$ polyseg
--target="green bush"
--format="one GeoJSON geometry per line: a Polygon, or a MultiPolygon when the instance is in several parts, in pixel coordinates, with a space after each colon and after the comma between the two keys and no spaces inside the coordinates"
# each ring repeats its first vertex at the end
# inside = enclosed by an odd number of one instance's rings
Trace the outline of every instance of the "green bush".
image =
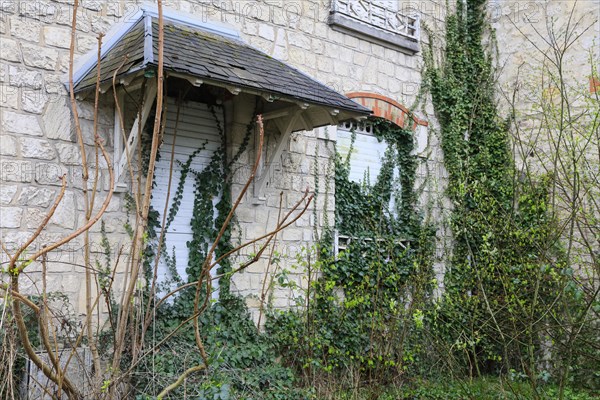
{"type": "MultiPolygon", "coordinates": [[[[270,338],[258,332],[251,319],[243,299],[227,294],[207,309],[200,319],[201,326],[207,328],[202,330],[205,348],[210,357],[208,371],[200,372],[188,377],[185,384],[171,394],[169,398],[188,398],[218,400],[239,399],[272,400],[303,399],[308,397],[308,393],[295,387],[295,378],[292,371],[279,363],[270,338]]],[[[138,368],[135,385],[140,396],[156,396],[158,392],[171,383],[190,366],[202,364],[202,360],[196,347],[192,329],[188,327],[183,329],[162,348],[142,363],[138,368]]],[[[179,306],[177,299],[174,304],[165,306],[155,320],[160,321],[155,328],[152,342],[156,342],[165,334],[171,331],[174,325],[179,323],[176,310],[179,306]]]]}

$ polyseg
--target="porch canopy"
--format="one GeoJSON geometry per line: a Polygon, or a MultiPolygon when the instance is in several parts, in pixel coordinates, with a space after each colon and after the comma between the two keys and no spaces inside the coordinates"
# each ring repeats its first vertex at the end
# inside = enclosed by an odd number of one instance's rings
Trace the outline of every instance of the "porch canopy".
{"type": "MultiPolygon", "coordinates": [[[[224,25],[203,22],[189,15],[166,12],[164,16],[164,69],[166,76],[186,79],[194,86],[209,85],[224,88],[234,95],[244,92],[264,98],[267,105],[264,110],[272,113],[297,110],[297,116],[286,130],[291,131],[312,129],[319,126],[335,124],[348,119],[365,117],[371,114],[370,110],[312,78],[293,67],[275,59],[243,42],[236,31],[224,25]]],[[[127,85],[135,79],[144,76],[152,76],[158,65],[158,20],[156,11],[146,7],[129,19],[119,28],[109,36],[102,50],[100,64],[101,70],[100,81],[103,92],[112,86],[113,75],[117,72],[117,83],[127,85]]],[[[79,94],[89,92],[95,88],[97,76],[97,56],[90,55],[76,70],[74,76],[75,92],[79,94]]]]}

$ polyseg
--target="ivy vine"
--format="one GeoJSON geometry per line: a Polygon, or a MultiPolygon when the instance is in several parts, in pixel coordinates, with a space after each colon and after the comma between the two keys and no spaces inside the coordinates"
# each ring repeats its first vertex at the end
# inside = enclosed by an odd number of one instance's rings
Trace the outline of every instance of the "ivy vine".
{"type": "Polygon", "coordinates": [[[552,351],[545,341],[552,333],[544,316],[551,309],[557,319],[560,312],[555,306],[557,299],[563,297],[563,289],[568,279],[555,223],[549,212],[549,176],[525,177],[518,174],[509,146],[510,138],[509,126],[498,114],[495,96],[495,72],[493,64],[494,36],[486,20],[485,0],[457,1],[456,12],[447,17],[445,47],[439,63],[434,62],[433,47],[427,52],[425,75],[440,126],[440,134],[445,166],[449,174],[447,194],[453,205],[450,224],[454,239],[452,255],[445,276],[445,292],[442,300],[433,311],[429,320],[441,339],[453,350],[451,368],[461,368],[471,376],[516,371],[530,377],[534,388],[539,379],[541,354],[552,351]]]}
{"type": "Polygon", "coordinates": [[[381,169],[374,186],[353,182],[349,179],[350,169],[350,159],[353,149],[356,132],[352,130],[351,148],[346,157],[337,156],[335,166],[336,202],[336,220],[337,228],[342,234],[354,236],[391,235],[408,238],[418,236],[420,228],[420,216],[416,208],[415,182],[417,161],[414,153],[414,133],[410,129],[399,127],[391,122],[380,118],[373,118],[370,122],[373,126],[375,137],[387,143],[387,150],[381,162],[381,169]],[[389,205],[393,195],[395,200],[391,210],[389,205]],[[395,170],[398,174],[398,179],[394,175],[395,170]]]}
{"type": "MultiPolygon", "coordinates": [[[[201,399],[261,398],[272,399],[305,398],[304,391],[293,388],[294,378],[290,370],[274,362],[276,356],[271,342],[257,331],[251,319],[243,299],[230,292],[230,261],[226,258],[220,262],[217,273],[223,276],[219,281],[219,300],[210,306],[200,317],[203,339],[207,351],[210,356],[208,374],[189,377],[186,395],[201,399]]],[[[192,176],[194,181],[193,211],[190,220],[192,239],[187,243],[189,258],[186,270],[188,282],[195,280],[199,275],[209,249],[232,206],[231,193],[231,182],[233,166],[247,149],[253,134],[257,115],[256,109],[248,123],[242,142],[231,158],[227,158],[227,144],[222,122],[218,117],[219,106],[208,105],[222,143],[202,170],[192,169],[193,160],[207,147],[205,142],[189,156],[185,162],[178,162],[180,173],[166,221],[166,228],[170,226],[181,207],[185,185],[188,177],[192,176]]],[[[141,394],[137,398],[149,399],[160,388],[169,383],[191,365],[197,365],[203,362],[195,347],[193,330],[190,323],[169,339],[169,348],[162,348],[150,358],[140,363],[138,369],[145,372],[137,377],[134,384],[141,394]]],[[[171,303],[163,303],[156,313],[152,329],[153,335],[151,340],[158,341],[192,314],[195,295],[194,288],[181,290],[171,303]]],[[[145,255],[148,265],[153,265],[160,228],[158,213],[153,210],[148,236],[151,240],[145,255]]],[[[163,278],[163,288],[172,283],[183,283],[177,273],[177,262],[162,242],[163,258],[172,276],[163,278]]],[[[222,236],[215,253],[215,259],[233,249],[231,223],[222,236]]],[[[184,392],[179,388],[171,397],[178,398],[184,392]]],[[[148,271],[147,280],[152,277],[148,271]]]]}
{"type": "MultiPolygon", "coordinates": [[[[350,237],[350,241],[339,254],[335,254],[331,245],[333,235],[323,235],[318,246],[298,255],[297,268],[302,268],[312,281],[303,296],[298,299],[298,308],[287,311],[272,311],[267,326],[285,360],[310,384],[316,376],[328,378],[340,383],[345,381],[341,378],[349,370],[376,386],[387,384],[405,373],[408,367],[418,361],[416,349],[409,338],[418,328],[414,316],[420,315],[431,289],[431,270],[432,230],[423,224],[416,205],[415,181],[417,161],[414,152],[414,132],[381,119],[371,119],[375,136],[387,143],[387,150],[381,162],[381,170],[374,184],[352,182],[349,177],[352,151],[357,134],[352,130],[351,150],[345,158],[337,154],[335,160],[335,227],[341,235],[350,237]],[[392,196],[395,200],[390,207],[392,196]]],[[[296,286],[282,274],[279,284],[296,286]]]]}

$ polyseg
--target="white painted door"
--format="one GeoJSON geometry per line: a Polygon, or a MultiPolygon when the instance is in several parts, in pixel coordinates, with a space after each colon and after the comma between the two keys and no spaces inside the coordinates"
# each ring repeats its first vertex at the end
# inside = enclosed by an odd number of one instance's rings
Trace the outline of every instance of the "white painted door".
{"type": "MultiPolygon", "coordinates": [[[[160,213],[159,222],[161,223],[168,195],[167,217],[173,203],[174,196],[181,178],[182,166],[193,152],[204,146],[203,150],[196,155],[191,164],[191,169],[200,172],[207,166],[215,152],[221,145],[221,139],[215,119],[207,105],[201,103],[187,102],[181,105],[176,135],[175,130],[177,111],[177,103],[169,97],[167,105],[167,119],[164,140],[160,150],[160,159],[156,166],[155,175],[156,186],[153,190],[152,207],[160,213]],[[173,173],[169,174],[174,144],[174,154],[173,173]]],[[[193,239],[191,223],[194,200],[194,189],[195,175],[189,172],[186,178],[180,207],[173,221],[166,232],[166,245],[161,252],[167,252],[170,257],[175,257],[177,271],[184,281],[187,279],[186,270],[188,263],[188,250],[187,243],[193,239]]],[[[165,258],[161,257],[158,271],[159,283],[169,277],[165,258]]],[[[217,108],[217,117],[223,124],[223,117],[221,109],[217,108]]],[[[220,198],[215,198],[213,204],[217,203],[220,198]]]]}

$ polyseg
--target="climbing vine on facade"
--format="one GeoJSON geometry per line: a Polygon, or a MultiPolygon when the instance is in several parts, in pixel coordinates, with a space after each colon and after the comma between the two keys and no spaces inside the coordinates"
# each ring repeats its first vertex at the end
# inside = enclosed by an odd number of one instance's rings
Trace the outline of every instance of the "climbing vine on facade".
{"type": "MultiPolygon", "coordinates": [[[[258,398],[271,399],[304,398],[303,391],[293,387],[294,378],[290,370],[275,362],[276,355],[270,341],[256,330],[243,299],[229,291],[232,267],[229,258],[225,257],[219,262],[218,301],[212,301],[199,317],[199,323],[206,328],[202,330],[202,339],[209,357],[208,372],[187,377],[186,395],[201,399],[258,398]]],[[[209,248],[216,238],[232,206],[231,189],[232,167],[247,150],[250,139],[255,132],[256,112],[249,120],[243,140],[234,155],[228,160],[226,153],[226,140],[221,122],[217,116],[216,106],[209,106],[222,142],[221,146],[213,152],[207,165],[201,170],[192,169],[192,162],[205,148],[205,143],[189,155],[187,161],[179,163],[179,176],[173,176],[174,190],[173,199],[165,221],[167,229],[179,211],[182,201],[191,201],[183,198],[185,181],[188,176],[194,176],[193,214],[189,217],[193,238],[188,242],[189,258],[186,270],[187,282],[177,275],[176,260],[165,247],[165,238],[162,244],[163,252],[161,256],[167,264],[169,275],[162,278],[163,284],[157,288],[169,291],[171,283],[190,286],[177,293],[170,302],[164,302],[156,309],[151,328],[153,334],[147,338],[149,347],[161,341],[194,313],[195,289],[194,281],[202,273],[209,248]]],[[[139,364],[134,385],[139,394],[137,398],[150,399],[187,369],[204,362],[194,343],[193,327],[189,323],[169,338],[169,348],[162,348],[139,364]]],[[[152,274],[150,267],[154,266],[162,226],[157,211],[153,210],[154,217],[149,225],[148,232],[149,243],[145,254],[148,266],[146,287],[151,288],[152,274]]],[[[231,224],[222,235],[214,255],[215,259],[227,254],[235,247],[231,224]]],[[[202,298],[211,298],[205,294],[212,289],[210,284],[204,284],[202,298]]],[[[173,392],[173,399],[185,392],[183,388],[173,392]]]]}
{"type": "Polygon", "coordinates": [[[536,387],[552,378],[561,379],[561,347],[552,345],[561,341],[559,330],[569,323],[563,311],[566,304],[574,307],[573,292],[568,289],[572,280],[574,266],[567,263],[560,242],[561,231],[551,210],[549,195],[553,182],[551,174],[525,175],[518,172],[510,148],[510,121],[500,118],[496,104],[493,33],[487,22],[484,0],[467,0],[456,4],[456,12],[447,17],[445,46],[441,55],[435,54],[431,46],[427,55],[425,75],[440,125],[441,144],[449,177],[447,194],[453,205],[450,221],[453,237],[452,255],[445,277],[445,294],[428,318],[442,348],[447,349],[443,362],[452,371],[459,369],[473,376],[489,373],[525,377],[532,386],[536,399],[541,395],[536,387]],[[551,355],[557,360],[553,365],[543,361],[551,355]]]}
{"type": "MultiPolygon", "coordinates": [[[[387,143],[387,150],[381,162],[381,169],[375,184],[371,187],[366,183],[352,182],[349,177],[353,144],[348,154],[344,157],[338,155],[335,162],[336,206],[336,227],[342,234],[354,236],[391,235],[407,238],[419,234],[420,224],[420,216],[416,208],[415,180],[416,176],[416,158],[413,153],[414,147],[414,134],[412,130],[399,127],[388,121],[378,118],[372,118],[374,132],[378,139],[387,143]]],[[[353,130],[353,143],[356,134],[353,130]]]]}
{"type": "Polygon", "coordinates": [[[309,276],[309,285],[294,310],[273,313],[267,325],[267,330],[274,338],[287,363],[299,372],[307,386],[316,386],[329,378],[338,385],[352,387],[357,383],[347,381],[347,370],[351,370],[356,379],[379,386],[397,380],[418,361],[420,350],[413,340],[421,325],[422,311],[430,293],[431,275],[432,230],[422,224],[416,203],[417,197],[415,192],[416,158],[413,152],[414,138],[413,132],[381,119],[372,119],[374,132],[378,139],[387,142],[387,150],[381,162],[381,169],[374,185],[350,181],[349,175],[352,149],[356,135],[354,131],[350,152],[347,156],[337,155],[335,161],[335,229],[349,240],[344,250],[335,255],[332,244],[335,234],[324,235],[318,246],[299,255],[297,265],[309,276]]]}

